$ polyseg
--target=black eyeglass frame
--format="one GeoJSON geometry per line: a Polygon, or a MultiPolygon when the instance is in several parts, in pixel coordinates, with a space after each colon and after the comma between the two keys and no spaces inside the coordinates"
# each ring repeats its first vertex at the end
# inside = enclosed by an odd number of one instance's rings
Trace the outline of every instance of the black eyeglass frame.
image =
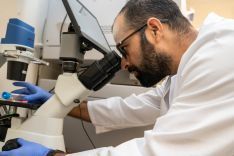
{"type": "MultiPolygon", "coordinates": [[[[121,53],[121,54],[125,59],[127,57],[127,53],[126,52],[122,46],[124,42],[139,31],[142,30],[146,25],[147,27],[147,23],[145,24],[134,31],[127,36],[121,41],[116,45],[117,50],[121,53]]],[[[168,22],[168,19],[160,19],[159,18],[160,22],[164,23],[168,22]]]]}

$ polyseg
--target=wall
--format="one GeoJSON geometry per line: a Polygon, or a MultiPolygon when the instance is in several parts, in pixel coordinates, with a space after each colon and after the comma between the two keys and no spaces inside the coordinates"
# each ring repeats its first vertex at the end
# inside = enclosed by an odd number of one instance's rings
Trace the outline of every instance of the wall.
{"type": "Polygon", "coordinates": [[[193,23],[198,29],[201,25],[203,21],[208,14],[210,12],[214,12],[220,15],[225,17],[232,18],[234,19],[234,1],[232,0],[187,0],[187,5],[188,9],[191,8],[193,8],[195,11],[195,17],[193,23]]]}

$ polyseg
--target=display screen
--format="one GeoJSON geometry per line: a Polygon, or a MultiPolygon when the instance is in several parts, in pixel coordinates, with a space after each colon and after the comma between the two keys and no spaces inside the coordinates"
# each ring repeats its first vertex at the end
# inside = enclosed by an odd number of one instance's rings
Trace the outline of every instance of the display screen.
{"type": "Polygon", "coordinates": [[[81,32],[82,36],[93,44],[95,49],[99,50],[100,51],[104,54],[105,54],[111,51],[111,50],[107,41],[103,33],[98,21],[94,15],[78,0],[63,0],[63,3],[64,5],[76,32],[78,33],[81,32]]]}

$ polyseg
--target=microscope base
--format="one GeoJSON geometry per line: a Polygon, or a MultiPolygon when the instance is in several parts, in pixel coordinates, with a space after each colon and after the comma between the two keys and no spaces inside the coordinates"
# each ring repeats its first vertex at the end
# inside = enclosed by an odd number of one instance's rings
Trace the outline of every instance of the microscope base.
{"type": "MultiPolygon", "coordinates": [[[[63,119],[55,118],[51,118],[39,116],[33,116],[25,122],[20,126],[17,129],[16,127],[8,129],[5,141],[16,138],[21,138],[38,143],[50,148],[65,151],[65,148],[64,137],[62,133],[63,127],[63,119]]],[[[0,143],[0,148],[2,145],[2,143],[0,143]]]]}
{"type": "MultiPolygon", "coordinates": [[[[24,138],[24,139],[39,143],[50,148],[54,149],[58,149],[64,151],[65,151],[64,140],[64,139],[63,135],[57,136],[53,136],[45,135],[37,133],[30,132],[26,131],[12,129],[8,129],[6,140],[14,139],[15,138],[24,138]]],[[[1,142],[0,144],[0,148],[1,147],[5,144],[1,142]]]]}

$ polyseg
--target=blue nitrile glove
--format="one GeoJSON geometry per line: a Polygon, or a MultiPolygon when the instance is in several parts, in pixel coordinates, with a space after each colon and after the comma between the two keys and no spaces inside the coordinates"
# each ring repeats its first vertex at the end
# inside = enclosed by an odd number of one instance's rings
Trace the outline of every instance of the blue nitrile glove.
{"type": "Polygon", "coordinates": [[[23,139],[19,138],[18,140],[17,138],[17,142],[22,146],[16,149],[12,149],[14,150],[0,152],[0,156],[45,156],[53,149],[50,149],[44,146],[37,143],[27,141],[23,139]]]}
{"type": "Polygon", "coordinates": [[[23,100],[27,100],[30,103],[43,103],[47,101],[47,100],[53,95],[39,87],[29,83],[25,82],[14,82],[13,85],[22,87],[26,87],[21,89],[15,90],[11,93],[22,94],[24,94],[23,100]]]}

